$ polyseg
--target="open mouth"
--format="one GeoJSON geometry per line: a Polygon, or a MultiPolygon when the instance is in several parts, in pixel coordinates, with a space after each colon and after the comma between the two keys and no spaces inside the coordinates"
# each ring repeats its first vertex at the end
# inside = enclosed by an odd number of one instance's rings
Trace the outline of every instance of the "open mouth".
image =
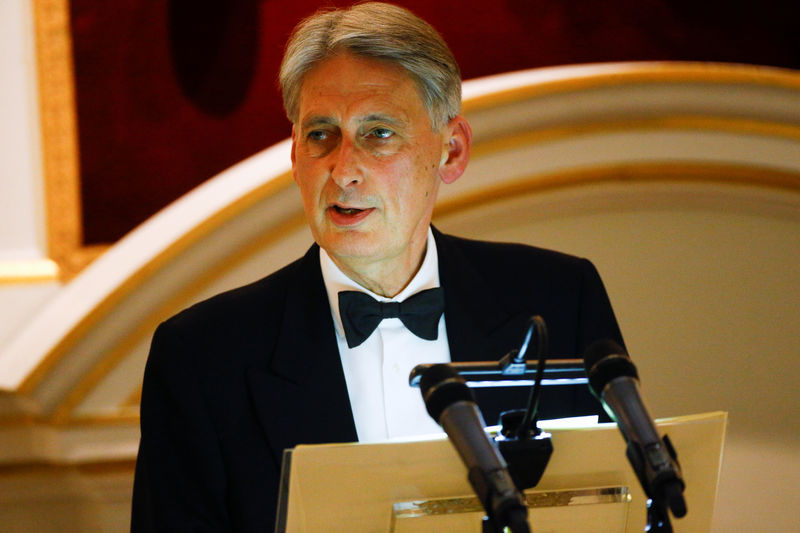
{"type": "Polygon", "coordinates": [[[365,211],[363,209],[353,208],[346,208],[336,205],[333,206],[333,207],[335,211],[336,211],[341,214],[348,215],[354,215],[361,212],[361,211],[365,211]]]}
{"type": "Polygon", "coordinates": [[[329,209],[329,215],[331,220],[338,226],[353,226],[358,224],[363,220],[367,218],[374,209],[375,208],[364,208],[346,207],[334,204],[329,209]]]}

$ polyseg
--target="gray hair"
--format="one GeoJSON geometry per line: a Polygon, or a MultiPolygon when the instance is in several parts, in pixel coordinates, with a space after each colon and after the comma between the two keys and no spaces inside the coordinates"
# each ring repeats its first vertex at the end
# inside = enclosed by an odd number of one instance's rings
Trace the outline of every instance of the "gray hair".
{"type": "Polygon", "coordinates": [[[434,130],[438,130],[461,112],[461,80],[459,68],[445,41],[430,25],[406,9],[388,3],[368,2],[341,9],[319,11],[296,26],[288,42],[280,71],[279,79],[286,115],[294,123],[298,120],[300,91],[305,74],[321,62],[344,50],[359,56],[383,60],[403,67],[415,81],[434,130]]]}

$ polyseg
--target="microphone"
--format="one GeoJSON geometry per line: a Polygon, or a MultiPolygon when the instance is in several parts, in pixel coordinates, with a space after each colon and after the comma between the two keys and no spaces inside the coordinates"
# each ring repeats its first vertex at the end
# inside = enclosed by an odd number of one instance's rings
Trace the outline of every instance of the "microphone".
{"type": "MultiPolygon", "coordinates": [[[[684,516],[687,511],[683,493],[685,486],[672,444],[666,435],[662,441],[638,391],[638,372],[626,352],[613,341],[603,340],[593,343],[585,352],[584,363],[591,390],[600,401],[606,411],[616,422],[627,444],[626,454],[649,500],[648,509],[652,504],[663,512],[660,519],[669,524],[664,505],[668,505],[674,515],[679,518],[684,516]]],[[[655,514],[658,509],[651,509],[655,514]]]]}
{"type": "Polygon", "coordinates": [[[444,429],[468,470],[468,478],[488,517],[498,531],[507,526],[515,533],[530,533],[527,518],[527,508],[509,473],[506,463],[494,443],[485,433],[483,417],[470,390],[457,371],[445,364],[438,364],[430,367],[423,373],[420,383],[421,392],[429,414],[444,429]]]}

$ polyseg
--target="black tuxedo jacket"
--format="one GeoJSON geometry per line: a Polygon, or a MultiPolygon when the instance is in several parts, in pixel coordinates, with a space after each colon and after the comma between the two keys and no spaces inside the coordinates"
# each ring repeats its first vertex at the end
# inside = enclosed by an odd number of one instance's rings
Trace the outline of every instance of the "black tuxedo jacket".
{"type": "MultiPolygon", "coordinates": [[[[319,264],[318,248],[315,244],[304,257],[256,283],[227,292],[187,309],[160,325],[155,333],[145,372],[141,404],[141,439],[134,483],[132,531],[198,532],[247,531],[273,531],[282,451],[301,443],[351,442],[357,439],[329,306],[319,264]]],[[[527,246],[469,241],[434,232],[439,256],[440,281],[445,293],[445,314],[449,346],[453,361],[496,360],[521,342],[530,316],[538,313],[547,321],[551,354],[563,356],[579,355],[595,339],[608,338],[623,342],[606,293],[594,267],[587,260],[527,246]]]]}

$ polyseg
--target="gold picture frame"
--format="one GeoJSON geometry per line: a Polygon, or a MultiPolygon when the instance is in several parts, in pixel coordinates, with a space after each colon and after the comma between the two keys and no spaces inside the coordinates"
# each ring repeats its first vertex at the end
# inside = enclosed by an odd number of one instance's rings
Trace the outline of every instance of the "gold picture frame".
{"type": "Polygon", "coordinates": [[[108,246],[84,246],[82,236],[80,188],[80,171],[74,73],[69,15],[69,0],[33,0],[33,6],[41,133],[45,200],[46,232],[49,258],[58,265],[58,277],[63,281],[71,279],[105,250],[108,246]]]}

